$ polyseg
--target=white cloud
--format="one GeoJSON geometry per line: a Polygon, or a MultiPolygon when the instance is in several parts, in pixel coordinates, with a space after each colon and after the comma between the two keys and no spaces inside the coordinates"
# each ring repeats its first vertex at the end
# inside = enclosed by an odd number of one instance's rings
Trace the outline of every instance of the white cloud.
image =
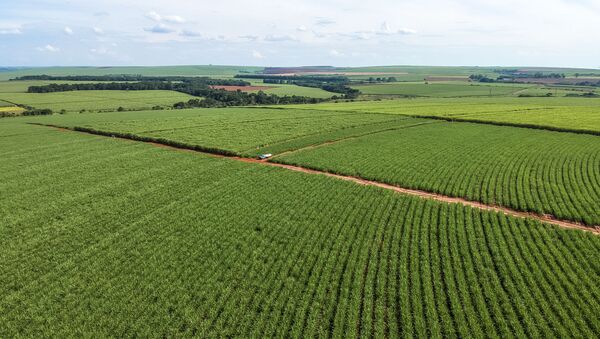
{"type": "Polygon", "coordinates": [[[165,16],[161,15],[155,11],[151,11],[147,13],[146,12],[145,17],[158,23],[165,22],[173,24],[180,24],[185,22],[186,21],[183,17],[176,15],[169,15],[165,16]]]}
{"type": "Polygon", "coordinates": [[[396,34],[405,35],[415,34],[418,32],[414,29],[408,28],[401,28],[395,31],[392,28],[387,22],[383,22],[380,27],[380,30],[376,32],[376,34],[381,35],[392,35],[396,34]]]}
{"type": "MultiPolygon", "coordinates": [[[[412,63],[417,64],[451,64],[512,65],[519,64],[599,67],[600,45],[587,43],[594,40],[600,28],[600,0],[491,0],[485,1],[463,0],[448,1],[440,0],[407,1],[389,0],[376,0],[370,3],[356,0],[338,1],[324,1],[308,0],[295,3],[273,0],[258,1],[250,11],[242,0],[214,1],[208,9],[203,1],[172,1],[128,2],[126,7],[114,0],[92,3],[88,0],[69,0],[69,5],[57,5],[55,1],[0,1],[2,9],[9,15],[0,18],[0,45],[11,52],[0,57],[1,63],[15,65],[25,62],[40,65],[50,62],[61,64],[85,64],[92,48],[100,49],[97,43],[111,50],[110,41],[119,42],[119,55],[128,54],[131,64],[214,63],[248,64],[254,49],[263,52],[270,64],[284,65],[345,63],[351,65],[412,63]],[[37,53],[35,47],[48,43],[62,48],[61,53],[69,49],[69,57],[51,61],[46,58],[27,58],[27,51],[37,53]],[[343,58],[328,53],[333,48],[345,54],[343,58]],[[578,19],[569,21],[568,29],[564,28],[565,17],[578,19]],[[64,29],[66,25],[73,30],[73,38],[64,29]],[[74,36],[82,39],[82,43],[74,45],[74,36]],[[542,51],[545,55],[532,54],[531,51],[542,51]],[[515,51],[529,52],[519,56],[515,51]],[[185,53],[173,53],[185,49],[185,53]]],[[[105,60],[97,57],[98,64],[105,60]]]]}
{"type": "Polygon", "coordinates": [[[183,30],[180,34],[181,36],[190,37],[198,37],[202,36],[202,34],[198,32],[190,30],[183,30]]]}
{"type": "Polygon", "coordinates": [[[43,52],[50,52],[54,53],[55,52],[59,52],[60,50],[60,48],[53,46],[49,44],[48,44],[43,47],[38,47],[37,50],[43,52]]]}
{"type": "Polygon", "coordinates": [[[329,55],[336,57],[340,57],[344,56],[344,54],[335,49],[331,49],[329,52],[329,55]]]}
{"type": "Polygon", "coordinates": [[[402,28],[397,31],[399,35],[400,34],[403,34],[408,35],[413,34],[417,34],[417,30],[409,28],[402,28]]]}
{"type": "Polygon", "coordinates": [[[95,33],[99,35],[104,34],[104,33],[103,29],[102,29],[98,27],[94,27],[92,28],[94,32],[95,33]]]}
{"type": "Polygon", "coordinates": [[[165,21],[171,23],[184,23],[185,21],[185,19],[179,16],[175,15],[169,15],[171,16],[166,16],[162,19],[165,21]]]}
{"type": "Polygon", "coordinates": [[[175,32],[176,31],[172,28],[164,24],[160,23],[158,24],[157,24],[152,27],[148,28],[144,28],[145,31],[153,33],[163,34],[175,32]]]}
{"type": "Polygon", "coordinates": [[[65,34],[69,35],[73,35],[74,33],[72,29],[70,27],[66,26],[64,29],[65,34]]]}
{"type": "Polygon", "coordinates": [[[0,35],[18,34],[22,34],[22,32],[20,28],[0,28],[0,35]]]}
{"type": "Polygon", "coordinates": [[[146,18],[148,18],[154,21],[159,22],[163,19],[162,18],[158,13],[154,11],[151,11],[145,14],[146,18]]]}
{"type": "Polygon", "coordinates": [[[252,57],[256,59],[262,59],[264,58],[263,54],[258,51],[254,50],[252,52],[252,57]]]}

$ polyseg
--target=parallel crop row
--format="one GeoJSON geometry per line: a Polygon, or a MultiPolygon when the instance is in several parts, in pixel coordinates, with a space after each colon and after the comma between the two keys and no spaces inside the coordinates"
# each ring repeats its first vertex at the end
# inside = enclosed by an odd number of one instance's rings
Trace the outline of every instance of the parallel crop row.
{"type": "Polygon", "coordinates": [[[434,192],[541,214],[551,214],[558,218],[579,221],[589,225],[600,225],[600,137],[463,123],[438,123],[371,135],[318,148],[303,150],[280,157],[278,161],[381,181],[402,186],[434,192]]]}
{"type": "Polygon", "coordinates": [[[0,336],[83,336],[316,337],[595,337],[600,330],[596,315],[600,313],[600,261],[600,237],[578,231],[563,230],[526,220],[406,196],[324,177],[158,148],[144,144],[52,130],[37,126],[20,127],[12,137],[0,125],[0,133],[6,140],[0,146],[0,226],[0,336]]]}
{"type": "MultiPolygon", "coordinates": [[[[600,135],[600,106],[597,99],[559,97],[551,98],[522,98],[496,97],[492,98],[425,98],[406,100],[359,101],[355,102],[312,104],[309,109],[397,114],[422,117],[449,118],[479,122],[511,125],[580,133],[600,135]]],[[[298,105],[291,107],[308,109],[306,106],[298,105]]]]}
{"type": "Polygon", "coordinates": [[[359,134],[373,126],[374,131],[402,125],[421,122],[424,120],[389,114],[379,114],[302,110],[255,108],[227,108],[225,109],[194,109],[145,112],[117,112],[98,114],[90,114],[66,115],[36,118],[31,117],[29,121],[110,134],[134,136],[144,140],[159,140],[174,144],[187,145],[191,148],[208,149],[218,149],[226,153],[233,153],[253,156],[263,151],[268,152],[274,145],[274,150],[281,151],[294,148],[332,137],[343,137],[346,132],[359,134]]]}

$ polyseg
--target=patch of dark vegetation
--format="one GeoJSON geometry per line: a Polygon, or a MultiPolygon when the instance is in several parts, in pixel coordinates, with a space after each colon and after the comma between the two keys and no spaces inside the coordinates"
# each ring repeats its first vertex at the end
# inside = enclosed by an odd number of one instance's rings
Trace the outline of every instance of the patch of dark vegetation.
{"type": "Polygon", "coordinates": [[[500,74],[496,79],[488,77],[487,75],[479,74],[473,74],[469,76],[470,80],[484,83],[505,82],[503,83],[524,82],[537,82],[538,80],[559,79],[557,80],[564,79],[566,77],[564,73],[549,73],[537,72],[533,73],[529,72],[524,72],[517,70],[495,70],[493,71],[500,74]]]}
{"type": "Polygon", "coordinates": [[[25,116],[44,115],[52,115],[53,113],[54,112],[50,109],[40,109],[30,108],[32,109],[28,109],[22,112],[21,115],[25,116]]]}
{"type": "Polygon", "coordinates": [[[330,92],[342,94],[342,99],[354,99],[360,95],[360,91],[349,87],[350,82],[349,78],[345,76],[329,75],[280,75],[258,74],[239,74],[235,76],[235,78],[256,79],[260,79],[266,84],[291,84],[304,87],[319,88],[330,92]]]}
{"type": "Polygon", "coordinates": [[[522,93],[524,94],[519,94],[518,97],[552,97],[554,93],[548,92],[544,94],[537,94],[539,95],[534,94],[530,94],[522,93]]]}
{"type": "Polygon", "coordinates": [[[469,76],[469,78],[470,80],[484,83],[491,83],[496,82],[496,80],[488,77],[486,75],[478,74],[473,74],[469,76]]]}
{"type": "Polygon", "coordinates": [[[118,74],[114,75],[87,75],[65,76],[35,75],[22,76],[11,79],[11,81],[33,80],[54,81],[89,81],[112,82],[186,82],[203,83],[207,85],[240,86],[247,86],[251,84],[246,81],[235,79],[217,79],[206,77],[167,76],[147,76],[139,75],[118,74]]]}
{"type": "Polygon", "coordinates": [[[570,93],[566,94],[566,97],[579,97],[592,98],[596,98],[600,97],[600,96],[598,93],[592,92],[586,92],[584,93],[579,94],[575,93],[570,93]]]}
{"type": "Polygon", "coordinates": [[[267,94],[261,91],[254,93],[249,93],[238,91],[213,90],[207,92],[203,95],[204,99],[192,99],[186,102],[178,102],[172,106],[176,109],[190,108],[197,107],[217,107],[240,106],[263,105],[288,104],[313,104],[325,101],[325,99],[316,98],[301,96],[280,96],[273,94],[267,94]]]}

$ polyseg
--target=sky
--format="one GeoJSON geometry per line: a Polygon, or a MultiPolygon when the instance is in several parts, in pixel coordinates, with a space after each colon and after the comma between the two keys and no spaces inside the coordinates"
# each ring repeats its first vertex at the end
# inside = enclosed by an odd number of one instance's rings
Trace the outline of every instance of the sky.
{"type": "Polygon", "coordinates": [[[58,66],[181,65],[204,64],[272,66],[330,65],[341,66],[392,65],[548,66],[600,68],[600,0],[343,0],[256,0],[252,1],[234,0],[148,0],[144,1],[90,0],[55,1],[51,0],[0,0],[0,66],[58,66]]]}

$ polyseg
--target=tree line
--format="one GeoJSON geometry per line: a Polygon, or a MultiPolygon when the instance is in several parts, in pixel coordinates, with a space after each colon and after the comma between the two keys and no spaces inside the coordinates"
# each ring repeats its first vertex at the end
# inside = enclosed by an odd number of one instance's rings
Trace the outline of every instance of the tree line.
{"type": "MultiPolygon", "coordinates": [[[[212,88],[212,82],[207,82],[203,80],[194,80],[196,81],[176,82],[145,81],[143,82],[112,82],[90,83],[64,84],[52,84],[40,86],[31,86],[27,89],[29,93],[43,93],[73,91],[90,90],[172,90],[203,98],[201,99],[192,99],[187,102],[179,102],[173,105],[174,108],[202,107],[220,107],[250,105],[275,104],[294,104],[317,103],[325,100],[310,97],[300,96],[280,96],[273,94],[267,94],[263,92],[253,93],[248,93],[240,91],[227,91],[223,89],[218,89],[212,88]]],[[[219,81],[218,79],[210,79],[219,81]]]]}
{"type": "Polygon", "coordinates": [[[100,75],[96,76],[92,75],[59,76],[41,75],[30,75],[13,78],[11,81],[33,80],[56,81],[88,81],[111,82],[186,82],[203,83],[207,85],[238,86],[250,86],[249,82],[237,79],[217,79],[206,77],[167,76],[148,76],[123,74],[119,75],[100,75]]]}
{"type": "MultiPolygon", "coordinates": [[[[291,76],[281,75],[255,74],[239,74],[234,77],[236,78],[261,79],[263,83],[272,84],[293,84],[299,86],[306,87],[319,88],[330,92],[342,94],[342,99],[353,99],[359,96],[361,91],[349,87],[350,82],[349,78],[342,76],[307,76],[289,75],[291,76]]],[[[333,99],[339,99],[336,95],[333,99]]]]}
{"type": "Polygon", "coordinates": [[[532,74],[524,73],[514,73],[510,74],[506,73],[494,79],[482,74],[471,74],[469,77],[470,80],[480,82],[486,83],[501,82],[511,82],[517,79],[529,78],[542,79],[564,79],[566,76],[562,73],[547,73],[537,72],[532,74]]]}
{"type": "Polygon", "coordinates": [[[242,106],[259,105],[292,104],[313,104],[326,101],[326,99],[292,95],[280,96],[273,94],[267,94],[262,91],[255,93],[248,93],[240,91],[231,91],[217,90],[204,97],[203,99],[192,99],[186,102],[179,102],[173,105],[173,108],[178,109],[198,107],[205,107],[203,108],[214,107],[242,106]]]}

